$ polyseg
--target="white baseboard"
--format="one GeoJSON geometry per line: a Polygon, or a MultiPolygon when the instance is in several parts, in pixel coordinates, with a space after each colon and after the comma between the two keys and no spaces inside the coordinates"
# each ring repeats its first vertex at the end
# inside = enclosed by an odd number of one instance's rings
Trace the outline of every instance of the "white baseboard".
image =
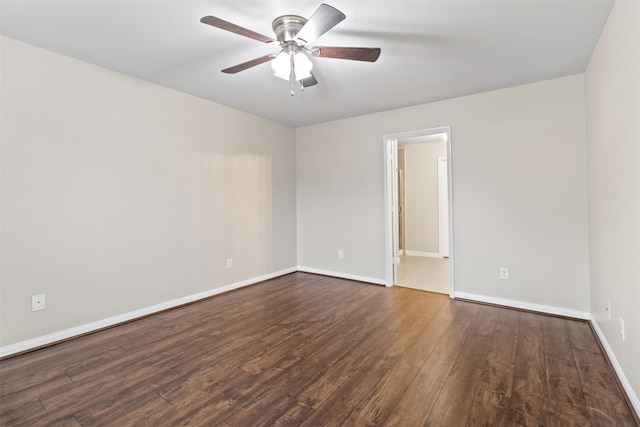
{"type": "Polygon", "coordinates": [[[325,270],[307,267],[302,266],[298,266],[298,271],[303,272],[317,274],[334,277],[341,278],[363,282],[387,286],[386,280],[367,277],[325,270]]]}
{"type": "Polygon", "coordinates": [[[441,258],[440,254],[438,253],[425,252],[417,251],[413,251],[407,250],[406,253],[407,256],[416,256],[434,258],[441,258]]]}
{"type": "Polygon", "coordinates": [[[291,268],[220,287],[203,292],[187,296],[162,303],[126,313],[82,325],[31,339],[6,346],[0,347],[0,358],[40,347],[112,326],[175,307],[193,302],[219,294],[298,271],[295,267],[291,268]]]}
{"type": "Polygon", "coordinates": [[[538,304],[515,300],[505,299],[460,292],[455,292],[454,298],[459,298],[499,305],[526,310],[568,317],[585,320],[590,320],[592,315],[588,312],[586,312],[559,307],[538,304]]]}
{"type": "Polygon", "coordinates": [[[622,385],[634,408],[636,413],[640,416],[640,400],[633,390],[620,365],[604,334],[595,320],[591,316],[590,322],[601,344],[607,354],[622,385]]]}

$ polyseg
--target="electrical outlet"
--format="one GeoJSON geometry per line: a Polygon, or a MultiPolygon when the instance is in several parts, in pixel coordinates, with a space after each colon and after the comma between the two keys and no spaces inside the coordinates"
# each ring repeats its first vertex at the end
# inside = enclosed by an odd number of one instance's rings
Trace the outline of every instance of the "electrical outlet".
{"type": "Polygon", "coordinates": [[[610,302],[608,302],[606,303],[606,307],[605,309],[607,313],[608,320],[611,320],[611,309],[610,302]]]}
{"type": "Polygon", "coordinates": [[[508,268],[504,267],[502,267],[499,269],[499,273],[500,279],[504,280],[508,280],[509,278],[509,273],[508,268]]]}
{"type": "Polygon", "coordinates": [[[624,341],[625,341],[625,332],[624,321],[620,316],[619,318],[619,322],[621,339],[624,341]]]}
{"type": "Polygon", "coordinates": [[[232,268],[233,266],[233,258],[228,258],[227,261],[227,268],[232,268]]]}
{"type": "Polygon", "coordinates": [[[46,309],[45,308],[45,294],[40,294],[36,295],[32,295],[32,312],[37,311],[46,309]]]}
{"type": "Polygon", "coordinates": [[[343,259],[344,258],[344,254],[343,250],[338,250],[338,257],[339,259],[343,259]]]}

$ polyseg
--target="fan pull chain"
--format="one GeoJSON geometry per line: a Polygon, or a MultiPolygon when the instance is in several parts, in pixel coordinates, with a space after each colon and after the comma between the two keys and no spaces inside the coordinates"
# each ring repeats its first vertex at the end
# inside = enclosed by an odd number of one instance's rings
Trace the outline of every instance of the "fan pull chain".
{"type": "Polygon", "coordinates": [[[295,69],[294,56],[290,55],[291,66],[290,69],[290,74],[291,90],[290,95],[294,97],[295,85],[295,69]]]}

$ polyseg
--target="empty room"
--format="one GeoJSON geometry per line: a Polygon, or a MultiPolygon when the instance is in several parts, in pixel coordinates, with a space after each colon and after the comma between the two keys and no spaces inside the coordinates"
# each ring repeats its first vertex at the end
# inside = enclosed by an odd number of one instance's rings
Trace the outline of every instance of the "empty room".
{"type": "Polygon", "coordinates": [[[470,0],[318,1],[156,0],[0,0],[0,425],[15,426],[389,426],[537,425],[546,426],[640,426],[640,0],[470,0]]]}

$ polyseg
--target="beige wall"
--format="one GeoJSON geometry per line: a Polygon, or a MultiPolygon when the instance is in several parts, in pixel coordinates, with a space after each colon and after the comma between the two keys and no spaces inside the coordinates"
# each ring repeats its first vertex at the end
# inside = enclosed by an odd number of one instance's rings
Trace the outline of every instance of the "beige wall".
{"type": "Polygon", "coordinates": [[[194,97],[154,85],[13,40],[2,37],[1,185],[2,219],[1,304],[2,346],[29,339],[296,266],[295,208],[295,131],[291,128],[194,97]],[[46,310],[31,313],[30,295],[46,293],[46,310]],[[226,269],[226,258],[234,258],[234,268],[226,269]]]}
{"type": "Polygon", "coordinates": [[[297,129],[297,160],[298,265],[305,267],[385,281],[385,224],[383,136],[450,125],[452,132],[452,145],[455,283],[457,292],[557,307],[589,313],[584,101],[584,83],[582,74],[434,103],[378,113],[297,129]],[[499,267],[510,267],[510,280],[499,280],[499,267]],[[346,257],[340,261],[335,255],[342,247],[346,257]]]}
{"type": "Polygon", "coordinates": [[[588,66],[585,76],[587,133],[591,300],[592,314],[635,392],[636,409],[640,412],[640,403],[637,397],[640,393],[640,288],[640,3],[636,1],[618,1],[615,4],[588,66]],[[619,331],[619,317],[625,320],[626,341],[622,341],[619,331]],[[611,321],[605,310],[608,301],[611,305],[611,321]]]}
{"type": "Polygon", "coordinates": [[[438,157],[446,157],[446,141],[401,145],[406,150],[406,238],[408,251],[435,254],[439,252],[438,186],[438,157]]]}

